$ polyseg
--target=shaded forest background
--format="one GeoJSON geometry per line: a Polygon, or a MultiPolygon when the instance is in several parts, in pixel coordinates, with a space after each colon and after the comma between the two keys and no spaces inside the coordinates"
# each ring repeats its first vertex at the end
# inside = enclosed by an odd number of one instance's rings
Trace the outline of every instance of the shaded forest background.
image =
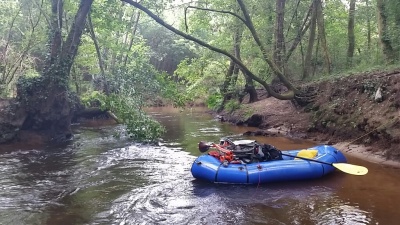
{"type": "MultiPolygon", "coordinates": [[[[98,109],[119,122],[126,124],[129,135],[138,139],[153,139],[163,131],[159,124],[147,116],[143,110],[144,106],[170,104],[181,106],[205,103],[210,109],[233,111],[240,108],[246,94],[250,103],[259,100],[257,89],[264,89],[267,95],[283,100],[293,100],[304,106],[313,102],[315,91],[305,86],[306,82],[331,79],[346,74],[375,69],[385,69],[398,67],[400,55],[400,2],[393,0],[326,0],[294,1],[278,0],[274,1],[210,0],[189,1],[143,0],[83,0],[79,2],[67,0],[0,1],[0,93],[3,109],[0,116],[0,143],[16,140],[20,132],[26,130],[42,133],[52,141],[61,142],[72,138],[71,123],[86,109],[98,109]]],[[[371,92],[376,92],[380,86],[373,86],[371,92]]]]}

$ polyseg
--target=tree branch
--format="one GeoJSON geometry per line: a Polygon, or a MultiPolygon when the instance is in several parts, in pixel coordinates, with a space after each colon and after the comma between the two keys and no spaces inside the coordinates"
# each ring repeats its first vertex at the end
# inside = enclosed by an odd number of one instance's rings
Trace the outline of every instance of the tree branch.
{"type": "Polygon", "coordinates": [[[89,30],[90,36],[93,41],[95,47],[98,60],[99,67],[100,69],[101,76],[104,80],[105,76],[104,67],[103,61],[101,55],[100,47],[97,40],[96,35],[94,31],[91,16],[91,12],[90,10],[87,16],[87,25],[89,30]]]}
{"type": "MultiPolygon", "coordinates": [[[[294,92],[292,93],[288,93],[288,95],[293,95],[299,92],[290,82],[284,75],[282,72],[272,60],[270,60],[265,47],[264,45],[261,41],[255,29],[246,6],[245,5],[243,1],[244,0],[237,0],[238,3],[243,13],[246,22],[245,25],[247,26],[251,33],[255,41],[259,47],[262,53],[264,61],[266,61],[266,62],[278,77],[281,82],[289,89],[289,92],[294,92]]],[[[275,97],[274,93],[270,93],[271,95],[275,97]]]]}
{"type": "Polygon", "coordinates": [[[21,7],[20,7],[12,19],[11,22],[8,33],[8,35],[5,47],[4,48],[4,62],[7,56],[7,53],[8,47],[11,41],[11,36],[12,32],[11,32],[14,26],[15,21],[17,17],[18,17],[21,10],[21,7]]]}
{"type": "Polygon", "coordinates": [[[222,10],[218,10],[205,8],[193,6],[187,6],[185,9],[185,23],[186,31],[188,30],[187,19],[186,21],[187,15],[187,11],[189,8],[201,10],[206,11],[215,12],[220,13],[229,14],[237,18],[242,21],[242,22],[246,24],[246,21],[241,17],[239,15],[229,11],[222,10]]]}
{"type": "Polygon", "coordinates": [[[313,2],[312,2],[306,15],[303,21],[302,27],[300,28],[298,33],[295,39],[287,53],[285,60],[286,63],[289,59],[294,50],[296,49],[302,38],[308,29],[311,23],[310,22],[309,18],[311,14],[311,12],[313,8],[313,2]]]}
{"type": "Polygon", "coordinates": [[[68,75],[72,65],[72,63],[76,55],[83,31],[86,24],[86,19],[91,7],[93,0],[81,0],[79,7],[74,20],[62,49],[62,54],[61,56],[62,60],[66,61],[67,62],[67,66],[66,70],[68,75]]]}
{"type": "Polygon", "coordinates": [[[138,26],[139,21],[140,17],[140,11],[138,11],[136,15],[136,18],[134,23],[134,27],[132,33],[132,37],[131,37],[129,45],[128,50],[125,56],[123,66],[124,64],[124,68],[126,66],[128,58],[129,58],[129,54],[132,48],[134,39],[135,37],[138,26]]]}
{"type": "Polygon", "coordinates": [[[228,57],[233,61],[250,77],[254,80],[263,85],[267,92],[272,96],[278,99],[284,100],[288,100],[293,99],[295,92],[291,91],[283,95],[280,94],[273,91],[271,87],[263,80],[250,71],[241,61],[231,54],[224,50],[220,49],[205,42],[192,36],[181,31],[168,24],[163,20],[148,9],[140,4],[131,0],[120,0],[135,7],[141,10],[153,19],[159,24],[178,35],[181,36],[213,51],[224,55],[228,57]]]}
{"type": "Polygon", "coordinates": [[[51,26],[51,22],[49,21],[51,21],[49,17],[44,11],[42,8],[43,4],[43,0],[42,1],[40,7],[39,5],[36,1],[36,0],[31,1],[37,6],[39,10],[45,18],[49,26],[51,26]]]}

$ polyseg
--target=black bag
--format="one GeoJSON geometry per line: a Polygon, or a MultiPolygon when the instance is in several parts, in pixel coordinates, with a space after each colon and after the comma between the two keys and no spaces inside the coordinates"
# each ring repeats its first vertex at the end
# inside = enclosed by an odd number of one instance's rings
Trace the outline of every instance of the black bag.
{"type": "MultiPolygon", "coordinates": [[[[255,160],[260,162],[264,161],[275,160],[281,160],[283,159],[281,153],[281,151],[277,149],[273,146],[268,144],[260,144],[255,141],[254,142],[243,144],[238,144],[236,146],[233,142],[227,147],[226,148],[232,151],[235,156],[235,158],[239,159],[245,162],[246,163],[250,163],[254,161],[255,160]]],[[[222,145],[225,142],[221,142],[222,145]]]]}
{"type": "Polygon", "coordinates": [[[248,159],[252,159],[253,157],[255,146],[259,146],[258,145],[255,141],[254,143],[245,144],[241,144],[237,145],[232,149],[231,149],[233,153],[237,158],[241,159],[245,158],[248,159]]]}
{"type": "Polygon", "coordinates": [[[260,145],[261,149],[261,153],[260,151],[259,154],[258,153],[260,160],[264,161],[275,160],[280,160],[284,159],[282,157],[281,151],[274,147],[274,146],[267,144],[263,144],[265,145],[260,145]]]}

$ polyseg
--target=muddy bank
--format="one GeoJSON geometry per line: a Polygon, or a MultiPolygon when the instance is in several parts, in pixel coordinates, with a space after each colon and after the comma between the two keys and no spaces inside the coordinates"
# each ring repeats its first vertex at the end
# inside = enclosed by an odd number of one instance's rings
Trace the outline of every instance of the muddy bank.
{"type": "Polygon", "coordinates": [[[332,80],[306,84],[304,87],[317,91],[312,103],[302,107],[292,101],[283,101],[272,98],[264,98],[257,102],[249,104],[242,104],[240,109],[232,113],[223,112],[220,116],[226,121],[239,125],[257,127],[264,131],[272,132],[296,138],[309,139],[321,143],[334,145],[345,152],[370,161],[398,166],[400,161],[400,70],[382,72],[380,71],[337,78],[332,80]]]}
{"type": "MultiPolygon", "coordinates": [[[[62,145],[74,139],[73,134],[69,139],[62,142],[54,142],[50,137],[46,131],[38,129],[24,129],[23,124],[27,116],[21,116],[20,113],[7,113],[13,110],[14,99],[0,99],[0,152],[7,152],[13,149],[27,150],[29,149],[42,148],[46,146],[62,145]],[[7,115],[12,115],[11,117],[7,115]]],[[[75,113],[72,120],[71,129],[75,129],[77,126],[96,127],[108,125],[114,125],[118,123],[112,113],[96,108],[83,108],[75,113]]]]}
{"type": "Polygon", "coordinates": [[[400,168],[400,161],[387,159],[385,155],[377,153],[377,151],[373,151],[373,150],[370,146],[360,145],[351,144],[347,142],[341,142],[334,145],[333,146],[341,150],[346,154],[348,154],[365,160],[370,162],[377,163],[383,165],[387,165],[400,168]]]}

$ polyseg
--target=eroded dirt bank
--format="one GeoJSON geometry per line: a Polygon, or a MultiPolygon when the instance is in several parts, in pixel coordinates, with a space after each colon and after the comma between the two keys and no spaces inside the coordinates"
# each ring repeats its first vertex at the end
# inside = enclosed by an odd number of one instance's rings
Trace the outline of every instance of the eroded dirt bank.
{"type": "Polygon", "coordinates": [[[271,131],[294,137],[312,139],[321,143],[333,144],[344,151],[370,161],[400,166],[400,69],[392,71],[367,73],[338,78],[331,80],[306,84],[305,88],[314,89],[313,102],[305,106],[301,107],[291,101],[281,101],[274,98],[266,98],[254,103],[242,105],[240,110],[230,113],[225,112],[221,115],[225,120],[236,124],[260,127],[259,135],[267,135],[271,131]]]}

